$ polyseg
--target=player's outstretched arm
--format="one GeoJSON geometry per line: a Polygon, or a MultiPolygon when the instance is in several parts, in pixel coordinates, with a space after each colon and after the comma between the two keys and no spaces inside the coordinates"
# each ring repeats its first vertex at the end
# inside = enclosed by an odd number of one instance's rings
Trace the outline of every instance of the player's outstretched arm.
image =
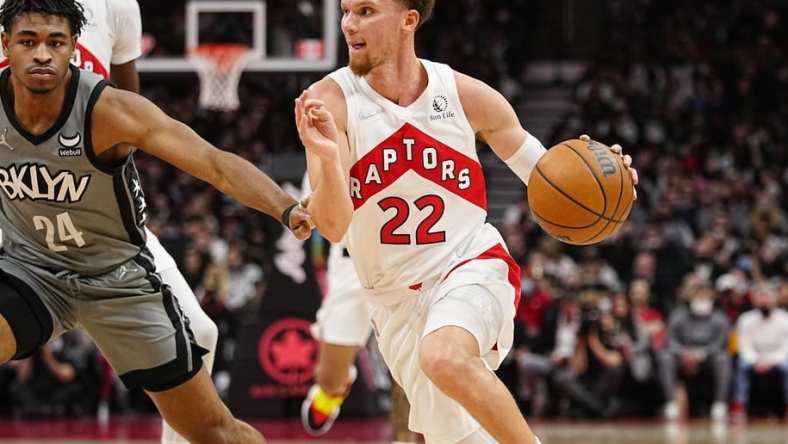
{"type": "MultiPolygon", "coordinates": [[[[488,144],[500,159],[504,161],[527,186],[531,172],[540,158],[546,151],[541,142],[524,130],[511,104],[497,91],[481,81],[460,73],[455,73],[456,82],[463,108],[478,138],[488,144]]],[[[628,167],[635,186],[638,180],[637,171],[631,167],[632,160],[629,155],[623,155],[621,145],[613,145],[610,150],[623,157],[624,164],[628,167]]],[[[588,136],[584,135],[580,137],[587,140],[588,136]]]]}
{"type": "Polygon", "coordinates": [[[279,219],[289,215],[289,226],[300,239],[308,237],[311,230],[309,218],[305,211],[301,210],[294,198],[285,192],[269,177],[249,162],[232,153],[218,149],[203,139],[186,125],[168,116],[147,99],[136,94],[107,87],[101,94],[92,112],[92,138],[95,155],[100,156],[120,143],[130,144],[177,167],[193,176],[205,181],[247,206],[279,219]]]}
{"type": "Polygon", "coordinates": [[[324,79],[315,84],[295,102],[295,118],[301,140],[305,147],[309,177],[313,192],[308,201],[307,208],[321,234],[334,243],[341,241],[350,223],[353,213],[353,207],[349,191],[349,146],[346,130],[346,107],[340,87],[333,80],[324,79]]]}

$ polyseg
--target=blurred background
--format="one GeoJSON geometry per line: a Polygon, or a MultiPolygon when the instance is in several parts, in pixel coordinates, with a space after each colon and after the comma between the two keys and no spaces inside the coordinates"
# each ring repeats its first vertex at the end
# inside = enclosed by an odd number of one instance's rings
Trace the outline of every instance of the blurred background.
{"type": "MultiPolygon", "coordinates": [[[[499,372],[530,422],[584,419],[671,421],[687,416],[722,421],[764,417],[782,422],[788,403],[788,314],[788,156],[788,2],[777,0],[438,0],[433,18],[417,34],[419,56],[448,64],[497,88],[514,106],[525,127],[548,146],[584,133],[605,143],[621,143],[640,172],[638,198],[627,225],[613,238],[592,247],[575,248],[548,237],[532,220],[521,182],[482,144],[478,149],[487,175],[490,221],[500,229],[522,270],[522,301],[516,317],[516,347],[499,372]]],[[[307,331],[322,298],[327,244],[318,234],[303,243],[282,232],[279,222],[254,213],[172,167],[141,153],[136,157],[148,203],[150,226],[176,261],[221,333],[213,380],[235,414],[259,418],[294,418],[312,381],[316,344],[307,331]]],[[[210,141],[255,163],[297,196],[305,166],[292,117],[292,101],[308,85],[346,62],[345,42],[325,24],[338,23],[333,0],[266,0],[263,59],[255,59],[244,71],[237,88],[241,101],[237,110],[217,111],[199,105],[200,90],[218,79],[201,79],[187,58],[187,34],[194,31],[199,43],[254,45],[254,15],[246,12],[202,13],[190,32],[185,1],[140,0],[147,55],[138,62],[144,95],[210,141]]],[[[17,420],[65,418],[111,418],[155,413],[145,394],[126,391],[92,344],[80,333],[68,333],[29,360],[0,367],[0,415],[17,420]],[[62,378],[62,365],[75,369],[73,378],[62,378]]],[[[359,359],[360,376],[342,417],[383,417],[390,407],[387,373],[372,342],[359,359]]],[[[781,432],[753,442],[788,442],[781,432]]]]}

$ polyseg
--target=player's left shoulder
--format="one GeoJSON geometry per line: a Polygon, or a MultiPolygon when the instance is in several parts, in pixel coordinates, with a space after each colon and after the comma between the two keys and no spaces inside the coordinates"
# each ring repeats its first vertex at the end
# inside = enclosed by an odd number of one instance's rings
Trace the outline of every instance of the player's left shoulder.
{"type": "Polygon", "coordinates": [[[506,98],[496,90],[482,81],[473,77],[455,70],[454,72],[456,87],[460,102],[467,117],[472,126],[477,132],[482,131],[488,128],[502,117],[508,114],[511,106],[506,98]]]}
{"type": "Polygon", "coordinates": [[[463,102],[470,102],[475,98],[482,98],[488,94],[485,90],[490,87],[480,80],[455,70],[453,70],[454,78],[458,94],[460,98],[463,102]]]}

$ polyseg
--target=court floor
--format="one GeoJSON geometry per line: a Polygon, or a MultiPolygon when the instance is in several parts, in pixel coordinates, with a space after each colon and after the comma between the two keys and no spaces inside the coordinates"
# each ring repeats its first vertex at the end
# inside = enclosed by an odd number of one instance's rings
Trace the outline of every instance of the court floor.
{"type": "MultiPolygon", "coordinates": [[[[665,425],[657,422],[651,423],[620,422],[616,423],[575,423],[547,422],[533,425],[544,444],[788,444],[788,426],[778,421],[753,423],[747,426],[715,426],[707,422],[697,422],[687,425],[665,425]]],[[[117,422],[99,427],[89,421],[54,422],[40,421],[30,422],[0,421],[0,443],[31,444],[81,444],[104,443],[127,444],[157,444],[158,424],[155,419],[143,418],[117,422]]],[[[268,435],[270,444],[389,444],[389,440],[385,439],[389,432],[384,420],[359,420],[346,423],[324,439],[308,439],[295,421],[269,421],[253,423],[268,435]]]]}

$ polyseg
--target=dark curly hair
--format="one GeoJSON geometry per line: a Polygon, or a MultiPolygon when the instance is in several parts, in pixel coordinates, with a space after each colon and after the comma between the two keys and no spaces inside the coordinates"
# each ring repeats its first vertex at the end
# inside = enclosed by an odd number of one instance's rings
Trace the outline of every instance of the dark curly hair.
{"type": "Polygon", "coordinates": [[[425,23],[430,17],[434,8],[436,0],[398,0],[402,3],[409,9],[412,9],[418,11],[420,15],[419,27],[425,23]]]}
{"type": "Polygon", "coordinates": [[[72,35],[79,36],[86,23],[86,19],[83,7],[75,0],[5,0],[0,10],[0,24],[7,33],[10,30],[14,20],[19,16],[23,14],[34,13],[39,13],[45,15],[52,15],[64,17],[69,21],[72,35]]]}

